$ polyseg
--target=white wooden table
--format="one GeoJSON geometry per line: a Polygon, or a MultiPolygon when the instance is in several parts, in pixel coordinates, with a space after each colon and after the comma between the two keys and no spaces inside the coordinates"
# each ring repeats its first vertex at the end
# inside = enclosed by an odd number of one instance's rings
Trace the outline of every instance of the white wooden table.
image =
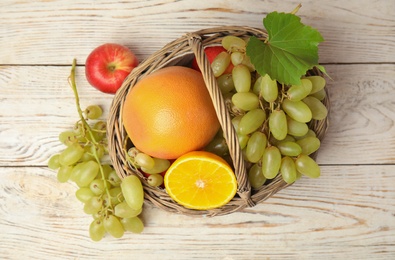
{"type": "Polygon", "coordinates": [[[292,1],[227,1],[223,0],[197,1],[193,0],[177,1],[164,0],[96,1],[81,0],[27,1],[2,0],[0,6],[0,259],[269,259],[395,259],[395,0],[355,0],[301,1],[303,6],[298,12],[303,22],[318,29],[326,40],[320,47],[320,59],[333,79],[328,83],[332,106],[329,129],[319,154],[318,161],[322,168],[322,177],[314,180],[305,178],[256,207],[223,217],[197,218],[171,214],[146,205],[143,215],[146,230],[140,235],[128,233],[121,239],[106,238],[97,243],[90,240],[87,231],[91,218],[82,212],[82,205],[74,196],[76,188],[72,183],[59,184],[54,172],[46,167],[48,158],[62,149],[57,139],[60,132],[69,128],[77,119],[73,94],[67,83],[72,58],[78,58],[77,81],[83,107],[93,103],[102,105],[107,112],[113,97],[97,91],[88,85],[83,72],[85,58],[94,47],[106,42],[115,42],[129,46],[142,60],[167,43],[189,32],[204,28],[225,25],[245,25],[259,27],[265,14],[274,10],[290,12],[298,2],[292,1]]]}

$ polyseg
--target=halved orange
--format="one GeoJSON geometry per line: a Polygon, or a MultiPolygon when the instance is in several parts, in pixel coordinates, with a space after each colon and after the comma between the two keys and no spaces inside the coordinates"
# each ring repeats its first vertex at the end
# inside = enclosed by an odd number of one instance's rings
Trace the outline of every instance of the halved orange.
{"type": "Polygon", "coordinates": [[[204,151],[193,151],[183,155],[173,162],[165,174],[164,182],[166,190],[170,197],[178,203],[187,208],[201,210],[206,210],[220,207],[226,204],[235,196],[237,189],[237,182],[233,171],[227,162],[222,158],[212,153],[204,151]]]}

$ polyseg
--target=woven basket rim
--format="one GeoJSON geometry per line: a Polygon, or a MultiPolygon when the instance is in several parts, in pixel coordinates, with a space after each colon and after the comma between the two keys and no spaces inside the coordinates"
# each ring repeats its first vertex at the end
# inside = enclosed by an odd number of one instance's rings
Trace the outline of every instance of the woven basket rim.
{"type": "MultiPolygon", "coordinates": [[[[224,215],[240,211],[247,207],[251,207],[266,200],[281,190],[291,185],[285,183],[280,175],[259,189],[252,189],[249,183],[241,150],[233,126],[230,121],[230,116],[226,109],[226,105],[218,88],[216,80],[212,73],[210,65],[204,54],[204,48],[208,46],[220,45],[221,39],[227,35],[233,35],[241,37],[255,36],[264,40],[268,34],[262,29],[245,26],[222,26],[203,29],[190,33],[185,34],[176,40],[172,41],[140,63],[127,77],[113,99],[110,110],[107,125],[107,132],[109,144],[109,154],[115,170],[121,179],[131,174],[137,174],[142,181],[145,192],[145,201],[154,205],[166,211],[193,216],[211,216],[224,215]],[[228,137],[227,141],[231,152],[239,187],[237,196],[224,206],[219,208],[208,210],[196,210],[186,208],[173,201],[164,189],[149,186],[141,172],[133,168],[127,161],[125,153],[125,148],[128,142],[127,134],[122,124],[122,108],[126,95],[141,78],[163,67],[181,64],[185,65],[195,55],[216,109],[222,128],[228,137]]],[[[315,130],[319,139],[323,139],[329,124],[329,114],[325,120],[317,121],[313,120],[309,127],[315,130]]],[[[329,112],[330,104],[328,92],[323,102],[329,112]]],[[[313,75],[323,75],[316,67],[307,73],[313,75]]],[[[317,153],[311,157],[316,157],[317,153]]]]}

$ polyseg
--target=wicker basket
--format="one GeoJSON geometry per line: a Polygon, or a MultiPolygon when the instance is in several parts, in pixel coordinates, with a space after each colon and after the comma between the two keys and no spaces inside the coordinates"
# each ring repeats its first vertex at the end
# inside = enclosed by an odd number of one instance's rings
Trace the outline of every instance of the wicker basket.
{"type": "MultiPolygon", "coordinates": [[[[169,43],[140,64],[125,80],[122,86],[115,96],[112,104],[108,121],[108,127],[107,131],[109,143],[109,152],[114,167],[117,173],[121,178],[136,173],[142,181],[145,192],[145,201],[151,203],[164,210],[177,213],[194,216],[210,216],[223,215],[239,211],[247,207],[251,207],[267,199],[290,184],[285,183],[280,175],[258,189],[252,189],[249,183],[245,164],[235,131],[231,122],[231,118],[219,89],[215,78],[211,70],[210,65],[204,54],[204,48],[208,46],[220,45],[223,37],[227,35],[232,35],[247,38],[255,36],[263,40],[267,37],[266,32],[258,28],[229,26],[206,29],[187,34],[169,43]],[[122,123],[122,108],[126,96],[139,79],[161,68],[174,65],[188,65],[192,60],[195,55],[215,108],[228,145],[238,183],[238,193],[227,205],[216,209],[200,211],[186,208],[173,201],[168,195],[164,189],[149,186],[143,174],[129,165],[126,158],[127,149],[131,144],[122,123]]],[[[309,127],[316,132],[319,139],[324,137],[328,124],[328,120],[312,121],[309,127]]],[[[320,74],[319,70],[313,70],[308,73],[313,76],[320,74]]],[[[329,101],[328,96],[323,101],[329,111],[329,101]]]]}

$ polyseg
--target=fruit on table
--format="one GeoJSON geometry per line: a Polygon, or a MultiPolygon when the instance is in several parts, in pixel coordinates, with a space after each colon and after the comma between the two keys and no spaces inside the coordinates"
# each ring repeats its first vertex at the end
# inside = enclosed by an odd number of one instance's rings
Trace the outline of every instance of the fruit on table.
{"type": "MultiPolygon", "coordinates": [[[[246,53],[246,39],[233,36],[225,36],[222,40],[222,45],[227,52],[217,56],[215,67],[222,68],[228,65],[230,55],[230,61],[234,67],[230,73],[216,74],[218,85],[223,95],[228,109],[232,117],[232,123],[236,131],[238,139],[244,158],[247,162],[247,167],[250,183],[254,189],[258,188],[263,185],[266,179],[274,179],[280,172],[285,182],[291,183],[297,180],[301,174],[311,177],[319,176],[319,170],[314,160],[310,156],[320,148],[320,142],[315,133],[309,129],[310,120],[324,120],[328,114],[326,107],[322,101],[327,96],[324,88],[326,83],[324,78],[320,76],[303,76],[298,84],[285,84],[273,79],[267,74],[261,74],[253,68],[260,63],[252,64],[246,53]]],[[[212,149],[206,149],[216,153],[221,156],[228,149],[224,148],[219,151],[212,149]]],[[[224,141],[223,137],[216,138],[215,143],[220,144],[224,141]]]]}
{"type": "Polygon", "coordinates": [[[142,184],[139,178],[135,175],[131,175],[124,178],[120,186],[125,200],[127,204],[130,208],[134,210],[138,210],[142,208],[143,203],[144,199],[144,194],[142,184]]]}
{"type": "Polygon", "coordinates": [[[201,149],[211,141],[220,127],[212,101],[207,90],[201,74],[195,70],[186,67],[176,66],[170,66],[159,70],[141,79],[136,84],[128,94],[125,99],[122,114],[122,118],[125,129],[134,146],[140,151],[153,157],[163,159],[175,159],[188,152],[201,149]]]}
{"type": "Polygon", "coordinates": [[[206,210],[216,208],[225,205],[235,196],[237,189],[237,182],[233,171],[224,159],[212,153],[204,151],[194,151],[186,154],[175,160],[166,173],[164,181],[166,190],[170,197],[180,204],[188,208],[200,210],[206,210]]]}
{"type": "Polygon", "coordinates": [[[85,213],[92,216],[92,221],[89,227],[89,236],[94,241],[99,241],[107,234],[117,238],[123,236],[124,232],[127,231],[138,233],[142,232],[144,226],[139,216],[142,210],[143,198],[144,191],[139,179],[130,181],[129,177],[122,184],[125,193],[124,195],[121,186],[121,180],[111,165],[109,165],[104,156],[108,155],[106,131],[106,123],[99,118],[102,116],[102,109],[96,105],[91,105],[83,110],[79,103],[79,97],[75,81],[75,71],[76,61],[74,60],[70,76],[70,84],[74,92],[79,118],[75,125],[74,129],[65,131],[59,134],[59,141],[65,145],[64,150],[59,153],[52,156],[48,162],[48,166],[52,169],[58,171],[57,176],[58,181],[62,183],[71,181],[78,185],[78,189],[75,194],[76,198],[83,203],[83,209],[85,213]],[[129,206],[130,203],[133,207],[129,206]]]}
{"type": "Polygon", "coordinates": [[[85,74],[88,81],[92,86],[105,93],[115,93],[121,86],[124,80],[129,74],[139,63],[137,58],[131,50],[125,46],[113,43],[106,43],[95,48],[87,57],[85,65],[85,74]]]}
{"type": "MultiPolygon", "coordinates": [[[[223,52],[227,52],[227,50],[221,46],[209,46],[204,49],[204,51],[210,64],[212,64],[214,60],[219,54],[223,52]]],[[[200,72],[200,69],[197,63],[196,58],[194,58],[192,62],[192,63],[191,67],[196,70],[200,72]]],[[[231,72],[233,68],[233,64],[228,62],[228,66],[226,68],[223,72],[224,73],[231,73],[231,72]]]]}

